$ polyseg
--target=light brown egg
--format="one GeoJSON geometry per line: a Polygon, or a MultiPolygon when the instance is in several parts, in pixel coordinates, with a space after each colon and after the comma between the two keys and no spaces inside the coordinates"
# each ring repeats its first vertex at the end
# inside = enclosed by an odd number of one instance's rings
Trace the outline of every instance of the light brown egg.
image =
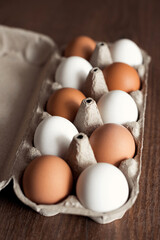
{"type": "Polygon", "coordinates": [[[51,114],[51,115],[64,117],[72,122],[73,122],[76,114],[82,101],[82,100],[86,98],[84,94],[80,91],[76,89],[72,88],[63,88],[55,91],[50,97],[47,103],[47,112],[51,114]]]}
{"type": "Polygon", "coordinates": [[[94,131],[90,137],[90,143],[91,145],[96,158],[97,162],[105,162],[118,166],[121,161],[125,159],[131,158],[134,156],[135,152],[135,142],[133,137],[129,130],[121,125],[117,124],[112,124],[108,123],[110,124],[105,124],[99,127],[94,131]]]}
{"type": "Polygon", "coordinates": [[[76,56],[77,56],[87,59],[85,60],[89,60],[91,56],[91,55],[94,50],[96,46],[96,42],[92,39],[90,37],[84,36],[79,36],[72,40],[68,45],[65,50],[65,54],[64,52],[65,57],[76,56]]]}
{"type": "Polygon", "coordinates": [[[139,89],[140,87],[140,79],[138,74],[136,70],[132,67],[127,64],[118,62],[117,62],[110,65],[103,69],[103,72],[105,79],[107,85],[109,90],[122,90],[128,93],[132,91],[135,91],[139,89]]]}
{"type": "Polygon", "coordinates": [[[70,168],[64,160],[56,156],[42,156],[34,159],[28,166],[25,170],[23,177],[23,182],[22,180],[23,185],[24,195],[32,201],[38,204],[53,204],[58,202],[62,200],[66,197],[68,196],[71,191],[73,182],[72,172],[71,172],[70,168]]]}

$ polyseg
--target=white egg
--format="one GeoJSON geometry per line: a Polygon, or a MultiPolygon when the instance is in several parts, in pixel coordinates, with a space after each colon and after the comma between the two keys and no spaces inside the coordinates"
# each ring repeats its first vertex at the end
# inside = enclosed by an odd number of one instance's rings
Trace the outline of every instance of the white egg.
{"type": "Polygon", "coordinates": [[[43,155],[55,155],[63,158],[73,138],[78,132],[78,131],[74,125],[68,120],[62,117],[57,116],[53,116],[45,119],[39,124],[35,132],[34,139],[34,145],[42,154],[43,155]]]}
{"type": "Polygon", "coordinates": [[[112,123],[123,124],[127,122],[129,122],[136,121],[138,117],[138,109],[136,104],[132,97],[127,93],[123,91],[119,90],[113,90],[103,95],[99,100],[97,104],[97,105],[103,121],[105,123],[112,123]]]}
{"type": "Polygon", "coordinates": [[[86,60],[83,58],[76,56],[71,56],[73,57],[69,57],[63,60],[62,61],[58,67],[56,72],[55,77],[56,82],[60,83],[63,87],[68,87],[75,88],[81,90],[90,70],[92,69],[92,67],[90,63],[86,60]]]}
{"type": "Polygon", "coordinates": [[[77,182],[76,189],[76,193],[78,198],[83,206],[94,211],[101,212],[106,212],[114,210],[120,207],[127,201],[129,193],[129,189],[127,180],[123,174],[118,168],[113,165],[106,163],[97,163],[85,169],[80,175],[77,182]]]}
{"type": "Polygon", "coordinates": [[[113,62],[122,62],[127,64],[131,66],[136,66],[142,64],[143,59],[141,51],[139,47],[132,41],[128,39],[123,39],[115,41],[111,47],[111,54],[113,62]]]}

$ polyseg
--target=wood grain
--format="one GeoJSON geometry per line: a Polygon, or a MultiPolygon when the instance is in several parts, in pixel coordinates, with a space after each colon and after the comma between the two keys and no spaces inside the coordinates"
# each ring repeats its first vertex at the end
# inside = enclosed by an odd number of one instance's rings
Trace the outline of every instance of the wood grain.
{"type": "Polygon", "coordinates": [[[152,58],[152,62],[150,66],[149,83],[147,105],[145,128],[145,139],[144,143],[142,172],[140,182],[140,193],[136,202],[132,208],[128,211],[122,219],[106,225],[100,225],[87,218],[79,216],[63,215],[60,214],[54,217],[43,217],[22,204],[14,195],[11,184],[4,190],[0,194],[0,240],[25,239],[29,240],[68,239],[114,240],[115,239],[133,240],[160,239],[160,192],[159,188],[160,176],[160,77],[160,32],[159,28],[160,20],[160,0],[151,0],[129,0],[113,1],[107,0],[94,1],[88,0],[75,1],[55,0],[24,1],[16,0],[12,1],[6,0],[0,0],[0,24],[32,30],[46,34],[53,38],[60,47],[75,36],[85,34],[97,40],[112,41],[123,37],[127,37],[133,40],[150,54],[152,58]]]}

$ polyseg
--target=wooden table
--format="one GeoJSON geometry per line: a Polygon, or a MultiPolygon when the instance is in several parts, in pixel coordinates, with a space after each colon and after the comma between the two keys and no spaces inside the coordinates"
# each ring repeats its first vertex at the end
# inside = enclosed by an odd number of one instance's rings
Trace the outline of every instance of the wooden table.
{"type": "Polygon", "coordinates": [[[160,207],[159,209],[160,193],[159,187],[160,179],[160,26],[160,0],[138,0],[129,0],[113,1],[108,0],[96,1],[87,0],[74,1],[56,0],[22,1],[16,0],[12,1],[6,0],[0,0],[0,24],[8,25],[36,31],[48,35],[54,39],[56,43],[60,46],[67,42],[77,35],[85,34],[97,40],[112,41],[117,39],[126,37],[133,40],[150,54],[152,58],[152,62],[150,67],[148,97],[147,106],[145,128],[145,138],[144,143],[142,172],[140,182],[140,193],[136,202],[132,208],[128,211],[122,219],[106,225],[100,225],[85,217],[58,214],[60,215],[52,217],[43,217],[22,204],[16,197],[13,192],[11,184],[4,190],[0,194],[0,239],[16,239],[42,240],[59,239],[68,240],[79,239],[106,240],[122,239],[127,240],[132,239],[145,240],[160,239],[160,207]]]}

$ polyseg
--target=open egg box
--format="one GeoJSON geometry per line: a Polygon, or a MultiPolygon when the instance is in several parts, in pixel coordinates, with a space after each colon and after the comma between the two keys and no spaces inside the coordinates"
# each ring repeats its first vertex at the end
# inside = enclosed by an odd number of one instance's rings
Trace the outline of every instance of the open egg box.
{"type": "MultiPolygon", "coordinates": [[[[33,141],[35,130],[39,123],[50,114],[45,112],[45,105],[51,93],[62,86],[54,82],[55,71],[62,58],[60,51],[52,39],[43,35],[18,29],[0,26],[0,112],[1,110],[0,127],[0,189],[4,188],[13,179],[13,186],[15,194],[22,202],[41,214],[47,216],[53,216],[59,213],[73,214],[87,216],[99,223],[104,224],[122,218],[126,211],[131,208],[135,201],[139,192],[139,180],[141,172],[142,155],[144,128],[145,115],[147,91],[147,83],[150,58],[146,52],[141,49],[143,57],[143,64],[137,67],[137,70],[141,79],[141,90],[136,91],[131,93],[138,107],[139,113],[138,121],[126,124],[126,126],[134,136],[137,147],[136,156],[132,159],[124,160],[119,167],[126,177],[128,181],[130,189],[130,193],[128,201],[120,208],[111,212],[101,213],[84,208],[80,203],[75,195],[71,195],[61,202],[57,204],[49,205],[38,205],[26,198],[23,192],[21,184],[21,180],[24,170],[31,160],[42,154],[33,146],[33,141]]],[[[92,57],[92,64],[100,68],[105,62],[106,53],[103,51],[103,47],[108,45],[105,43],[98,46],[102,46],[99,51],[95,50],[92,57]]],[[[94,110],[90,114],[95,115],[94,110]]],[[[90,124],[96,127],[94,122],[90,124]]],[[[82,116],[83,119],[87,119],[87,117],[82,116]]]]}

